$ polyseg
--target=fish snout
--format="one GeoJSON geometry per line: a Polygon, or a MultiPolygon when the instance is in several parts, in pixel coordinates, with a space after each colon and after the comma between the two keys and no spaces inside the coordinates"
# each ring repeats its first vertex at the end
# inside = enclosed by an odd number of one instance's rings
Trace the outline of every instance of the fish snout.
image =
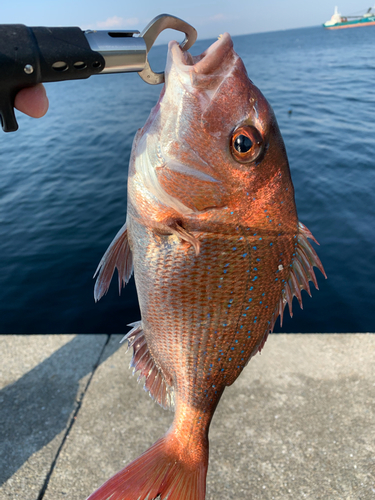
{"type": "Polygon", "coordinates": [[[167,71],[173,65],[177,66],[180,70],[198,75],[207,76],[220,73],[227,73],[229,67],[233,65],[233,58],[239,57],[234,53],[232,39],[228,33],[224,33],[206,50],[201,55],[193,56],[188,52],[183,52],[176,41],[171,41],[169,44],[167,71]]]}

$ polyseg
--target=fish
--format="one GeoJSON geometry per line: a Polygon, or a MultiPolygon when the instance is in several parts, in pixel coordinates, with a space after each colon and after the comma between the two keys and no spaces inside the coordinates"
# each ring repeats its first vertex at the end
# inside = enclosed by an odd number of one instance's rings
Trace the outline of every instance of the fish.
{"type": "Polygon", "coordinates": [[[141,312],[141,320],[131,324],[132,328],[125,337],[133,353],[131,365],[144,381],[144,387],[160,406],[174,411],[174,420],[169,430],[138,458],[121,470],[90,496],[88,500],[150,500],[158,498],[172,500],[205,500],[208,460],[208,432],[211,420],[225,388],[234,383],[251,358],[262,349],[279,316],[282,324],[284,309],[287,303],[291,315],[294,295],[302,307],[302,289],[310,293],[309,281],[318,287],[314,266],[326,276],[321,262],[309,240],[316,241],[306,226],[298,220],[293,187],[285,146],[273,111],[266,99],[249,78],[243,62],[234,50],[232,38],[226,32],[199,56],[181,50],[176,42],[169,42],[164,86],[159,99],[143,127],[136,133],[129,162],[127,219],[99,263],[94,293],[97,301],[107,292],[114,272],[118,270],[119,290],[130,280],[133,270],[141,312]]]}

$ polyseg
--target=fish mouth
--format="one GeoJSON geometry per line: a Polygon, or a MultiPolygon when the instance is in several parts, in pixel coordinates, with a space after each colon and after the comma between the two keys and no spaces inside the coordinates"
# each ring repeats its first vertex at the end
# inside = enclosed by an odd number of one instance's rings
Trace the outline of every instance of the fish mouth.
{"type": "Polygon", "coordinates": [[[193,57],[189,52],[183,52],[176,41],[171,41],[169,44],[169,53],[172,59],[173,64],[177,65],[182,70],[188,70],[200,75],[206,75],[215,73],[233,53],[233,43],[229,34],[225,32],[207,49],[201,54],[193,57]]]}

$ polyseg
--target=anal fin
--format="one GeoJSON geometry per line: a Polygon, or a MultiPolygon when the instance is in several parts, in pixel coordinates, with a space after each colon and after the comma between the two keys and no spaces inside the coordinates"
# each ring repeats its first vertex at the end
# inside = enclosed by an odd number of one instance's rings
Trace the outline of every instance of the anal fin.
{"type": "Polygon", "coordinates": [[[174,410],[174,391],[173,387],[167,383],[164,375],[155,362],[149,351],[142,327],[141,321],[127,325],[133,327],[131,331],[120,341],[128,340],[128,348],[133,347],[133,357],[130,365],[133,369],[133,374],[139,371],[138,381],[145,376],[144,388],[157,403],[165,409],[174,410]]]}

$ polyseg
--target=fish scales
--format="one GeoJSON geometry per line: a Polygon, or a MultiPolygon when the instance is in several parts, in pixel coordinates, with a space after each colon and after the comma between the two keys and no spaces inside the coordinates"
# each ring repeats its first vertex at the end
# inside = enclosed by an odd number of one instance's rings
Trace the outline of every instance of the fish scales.
{"type": "MultiPolygon", "coordinates": [[[[236,226],[234,237],[216,235],[202,239],[199,256],[192,255],[188,260],[185,255],[194,253],[191,247],[181,244],[176,236],[171,236],[164,246],[156,242],[154,237],[144,240],[141,229],[132,233],[136,240],[134,253],[143,262],[148,262],[147,267],[142,265],[136,275],[137,289],[140,297],[147,296],[146,301],[140,300],[143,325],[149,348],[155,358],[160,359],[168,372],[179,369],[173,367],[177,358],[181,363],[187,355],[196,360],[196,366],[202,368],[197,372],[186,374],[186,381],[195,378],[202,385],[207,378],[227,386],[239,375],[238,371],[245,365],[250,353],[261,340],[269,327],[270,316],[275,308],[281,293],[282,282],[275,288],[275,281],[282,272],[277,272],[282,253],[287,257],[291,250],[284,246],[282,240],[271,249],[271,236],[248,235],[247,228],[236,226]],[[275,270],[275,277],[264,279],[268,266],[275,270]],[[225,369],[226,363],[233,363],[230,375],[225,369]],[[239,345],[245,350],[244,356],[240,356],[239,345]],[[158,336],[153,335],[154,330],[158,332],[158,336]],[[266,252],[273,253],[267,258],[266,252]]],[[[194,399],[198,396],[193,391],[190,397],[194,399]]],[[[192,371],[194,364],[186,363],[192,371]]]]}
{"type": "Polygon", "coordinates": [[[128,282],[133,266],[142,318],[126,336],[133,351],[132,367],[145,377],[145,388],[158,403],[175,411],[175,418],[169,431],[140,457],[116,475],[90,496],[90,500],[151,500],[159,497],[170,500],[204,500],[208,462],[208,431],[211,420],[225,387],[233,383],[251,358],[260,351],[287,303],[291,314],[291,302],[294,295],[301,301],[301,289],[310,292],[308,282],[316,282],[313,265],[325,272],[308,239],[313,236],[298,220],[286,151],[272,110],[260,91],[251,83],[227,33],[201,55],[193,57],[181,51],[175,42],[170,43],[166,73],[166,83],[158,102],[144,126],[135,137],[129,166],[127,222],[116,236],[99,265],[95,294],[97,300],[106,292],[115,268],[119,270],[119,286],[128,282]]]}

